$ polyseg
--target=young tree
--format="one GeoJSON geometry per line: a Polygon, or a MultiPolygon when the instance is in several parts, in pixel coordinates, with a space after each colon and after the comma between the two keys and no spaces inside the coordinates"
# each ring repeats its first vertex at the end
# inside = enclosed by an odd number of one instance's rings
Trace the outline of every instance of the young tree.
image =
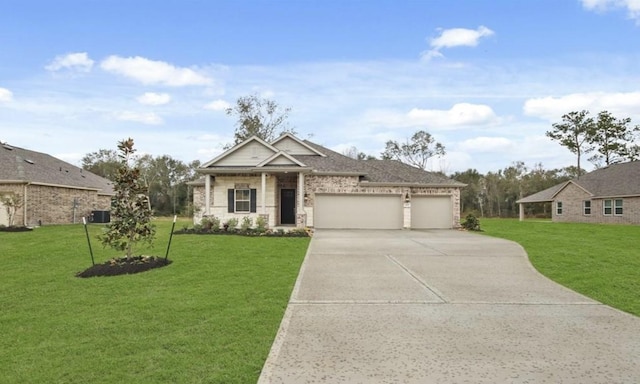
{"type": "Polygon", "coordinates": [[[7,194],[9,195],[0,196],[0,202],[5,207],[8,219],[9,227],[14,226],[16,211],[23,206],[23,201],[22,196],[18,194],[7,194]]]}
{"type": "Polygon", "coordinates": [[[579,112],[575,111],[562,116],[563,123],[553,123],[553,131],[547,131],[546,135],[552,139],[557,141],[577,156],[577,169],[581,171],[581,158],[582,154],[586,154],[593,151],[594,147],[591,142],[595,128],[595,124],[592,118],[588,116],[589,112],[585,110],[579,112]]]}
{"type": "Polygon", "coordinates": [[[118,143],[120,166],[116,175],[114,185],[115,197],[112,201],[112,222],[106,226],[106,230],[100,237],[104,246],[108,245],[117,250],[126,252],[127,259],[131,259],[133,252],[133,247],[140,242],[152,243],[155,236],[155,228],[151,223],[152,214],[147,193],[147,189],[142,180],[139,168],[132,165],[131,157],[135,151],[133,139],[129,138],[118,143]]]}
{"type": "Polygon", "coordinates": [[[445,155],[445,147],[434,139],[430,134],[421,130],[414,133],[411,138],[402,143],[390,140],[386,142],[386,149],[381,153],[382,159],[394,159],[399,161],[425,170],[429,159],[435,156],[439,157],[445,155]]]}
{"type": "Polygon", "coordinates": [[[227,115],[237,117],[236,127],[234,135],[234,144],[240,143],[253,136],[256,136],[268,142],[272,141],[279,135],[287,132],[294,133],[293,128],[289,127],[287,119],[291,110],[291,107],[281,108],[275,101],[260,97],[256,94],[248,96],[239,97],[234,106],[226,109],[227,115]]]}
{"type": "Polygon", "coordinates": [[[601,111],[598,115],[596,123],[590,141],[597,153],[588,159],[597,166],[601,166],[604,161],[604,165],[608,165],[634,158],[634,134],[638,129],[638,127],[632,128],[629,126],[631,118],[617,119],[607,111],[601,111]]]}

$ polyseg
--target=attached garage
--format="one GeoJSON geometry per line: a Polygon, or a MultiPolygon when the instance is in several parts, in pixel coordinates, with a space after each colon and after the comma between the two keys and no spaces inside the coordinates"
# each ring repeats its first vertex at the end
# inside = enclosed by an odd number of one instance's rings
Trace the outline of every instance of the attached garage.
{"type": "Polygon", "coordinates": [[[411,200],[411,229],[449,229],[453,227],[453,221],[451,196],[413,196],[411,200]]]}
{"type": "Polygon", "coordinates": [[[314,228],[353,229],[403,229],[403,201],[401,195],[374,195],[352,194],[316,194],[314,206],[314,228]]]}

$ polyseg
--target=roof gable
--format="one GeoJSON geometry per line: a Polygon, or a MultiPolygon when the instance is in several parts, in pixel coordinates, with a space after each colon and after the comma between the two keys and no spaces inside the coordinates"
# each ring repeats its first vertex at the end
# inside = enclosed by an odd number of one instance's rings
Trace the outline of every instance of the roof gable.
{"type": "Polygon", "coordinates": [[[245,141],[229,149],[217,157],[202,165],[202,168],[206,168],[215,166],[218,167],[243,166],[256,166],[272,156],[279,151],[269,144],[257,137],[253,136],[245,141]]]}
{"type": "Polygon", "coordinates": [[[325,157],[326,155],[310,146],[304,142],[298,139],[289,133],[285,133],[276,140],[272,142],[272,146],[279,150],[291,155],[316,155],[325,157]]]}
{"type": "Polygon", "coordinates": [[[272,156],[261,163],[257,165],[258,167],[279,166],[297,166],[304,167],[306,165],[286,153],[282,152],[278,152],[272,156]]]}

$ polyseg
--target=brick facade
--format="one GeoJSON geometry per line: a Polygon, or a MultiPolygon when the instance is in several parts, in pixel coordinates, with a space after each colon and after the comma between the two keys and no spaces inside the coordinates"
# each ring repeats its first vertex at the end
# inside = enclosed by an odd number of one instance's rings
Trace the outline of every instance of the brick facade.
{"type": "Polygon", "coordinates": [[[21,225],[34,226],[52,224],[68,224],[81,222],[83,216],[89,216],[92,210],[110,210],[111,196],[99,195],[96,190],[70,188],[66,187],[34,184],[0,184],[0,195],[7,194],[18,194],[23,200],[23,205],[17,210],[14,225],[21,225]]]}
{"type": "Polygon", "coordinates": [[[555,196],[552,206],[552,221],[559,222],[603,223],[616,224],[640,224],[640,197],[628,197],[612,198],[608,200],[622,199],[623,203],[623,211],[622,215],[616,215],[613,211],[612,205],[612,213],[608,215],[604,215],[604,201],[608,199],[592,199],[588,193],[573,183],[570,183],[555,196]],[[584,201],[591,201],[591,214],[585,214],[584,208],[584,201]],[[562,202],[562,213],[558,215],[557,208],[558,202],[562,202]]]}

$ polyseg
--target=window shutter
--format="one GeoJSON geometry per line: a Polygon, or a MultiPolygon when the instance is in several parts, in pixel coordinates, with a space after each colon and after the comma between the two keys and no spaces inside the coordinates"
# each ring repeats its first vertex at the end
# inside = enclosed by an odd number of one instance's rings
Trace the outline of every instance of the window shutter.
{"type": "Polygon", "coordinates": [[[257,190],[255,189],[250,189],[250,212],[257,212],[257,201],[256,203],[257,197],[257,190]]]}
{"type": "Polygon", "coordinates": [[[233,213],[235,212],[235,208],[234,189],[228,189],[228,213],[233,213]]]}

